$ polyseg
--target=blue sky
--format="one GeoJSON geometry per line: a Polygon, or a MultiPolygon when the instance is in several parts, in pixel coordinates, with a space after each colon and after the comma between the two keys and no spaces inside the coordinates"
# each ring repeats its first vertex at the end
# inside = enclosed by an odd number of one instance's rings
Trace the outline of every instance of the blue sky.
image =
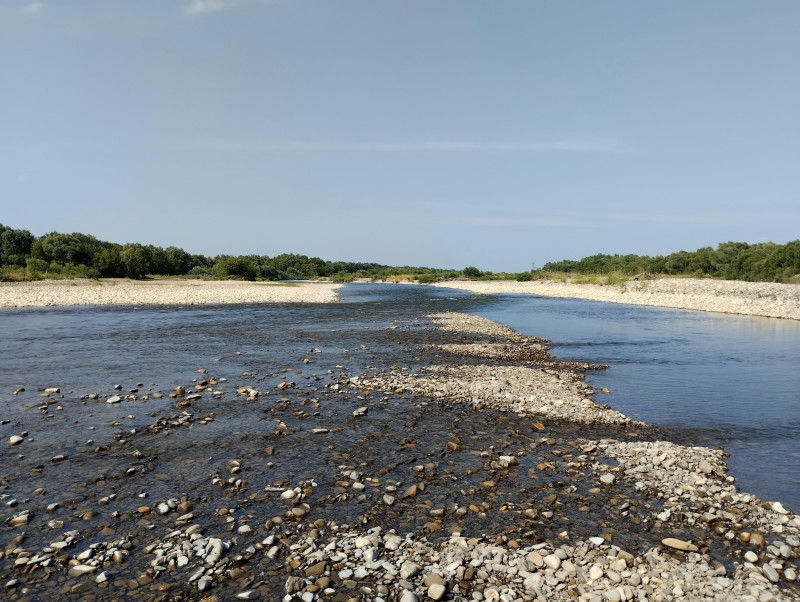
{"type": "Polygon", "coordinates": [[[800,235],[800,2],[678,1],[541,2],[531,1],[230,0],[28,1],[0,0],[0,223],[40,235],[50,231],[90,233],[104,240],[180,246],[195,254],[303,253],[327,259],[452,268],[474,265],[487,271],[520,271],[551,261],[600,253],[665,254],[729,241],[786,243],[800,235]]]}

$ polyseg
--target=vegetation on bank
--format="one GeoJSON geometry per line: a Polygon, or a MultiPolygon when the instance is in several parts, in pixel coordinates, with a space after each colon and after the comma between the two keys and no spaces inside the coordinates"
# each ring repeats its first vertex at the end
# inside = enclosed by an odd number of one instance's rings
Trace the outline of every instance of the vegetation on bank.
{"type": "Polygon", "coordinates": [[[600,275],[621,274],[628,277],[640,275],[655,275],[709,277],[733,280],[800,283],[800,239],[782,245],[769,242],[750,245],[746,243],[728,242],[719,244],[716,249],[705,247],[693,252],[680,251],[666,256],[612,255],[600,254],[584,258],[578,261],[570,260],[547,263],[542,270],[546,272],[568,272],[584,275],[600,275]]]}
{"type": "Polygon", "coordinates": [[[44,279],[87,278],[107,278],[122,277],[137,279],[154,276],[181,276],[199,278],[231,278],[249,280],[288,280],[327,279],[339,282],[348,282],[358,279],[390,281],[414,280],[428,282],[462,276],[460,271],[407,266],[397,267],[374,263],[334,262],[298,254],[283,254],[273,257],[261,255],[233,256],[223,255],[212,257],[191,254],[180,248],[172,246],[165,248],[134,243],[122,244],[98,240],[95,236],[79,233],[65,234],[54,232],[36,238],[27,230],[14,229],[0,224],[0,280],[18,281],[44,279]]]}
{"type": "Polygon", "coordinates": [[[210,257],[191,254],[175,246],[165,248],[134,243],[121,244],[99,240],[93,236],[79,233],[65,234],[54,232],[36,238],[28,230],[14,229],[0,224],[0,280],[24,280],[76,278],[124,277],[135,279],[156,276],[257,280],[290,280],[323,279],[339,282],[362,280],[394,282],[409,280],[426,283],[457,278],[477,280],[529,280],[545,278],[566,281],[568,272],[572,274],[571,282],[618,285],[631,277],[657,275],[706,277],[752,281],[800,282],[800,240],[781,245],[770,243],[749,244],[729,242],[691,252],[682,251],[665,256],[652,257],[635,255],[596,255],[582,259],[547,263],[542,269],[519,273],[493,273],[471,266],[458,270],[403,266],[399,267],[357,262],[333,262],[298,254],[283,254],[273,257],[259,255],[210,257]]]}

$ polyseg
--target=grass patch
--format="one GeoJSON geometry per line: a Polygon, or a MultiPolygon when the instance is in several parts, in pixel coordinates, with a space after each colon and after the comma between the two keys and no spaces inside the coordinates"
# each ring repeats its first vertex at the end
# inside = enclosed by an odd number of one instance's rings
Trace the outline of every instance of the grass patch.
{"type": "Polygon", "coordinates": [[[44,276],[27,271],[26,268],[22,268],[17,266],[5,266],[0,268],[0,281],[7,282],[24,282],[43,279],[44,276]]]}
{"type": "Polygon", "coordinates": [[[608,273],[605,277],[603,284],[609,286],[619,286],[624,287],[628,280],[628,276],[620,271],[615,271],[608,273]]]}

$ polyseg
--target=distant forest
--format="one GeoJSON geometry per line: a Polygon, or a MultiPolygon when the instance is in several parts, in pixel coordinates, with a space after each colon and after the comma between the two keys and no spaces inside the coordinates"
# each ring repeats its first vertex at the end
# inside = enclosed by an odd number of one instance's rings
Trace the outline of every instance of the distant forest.
{"type": "Polygon", "coordinates": [[[150,276],[188,276],[200,278],[236,278],[250,280],[292,280],[325,278],[337,281],[349,281],[359,277],[385,281],[393,276],[406,275],[425,281],[456,277],[463,273],[458,271],[409,266],[395,267],[371,263],[329,261],[297,254],[282,254],[274,257],[251,255],[234,257],[226,255],[211,257],[191,254],[176,246],[162,247],[132,243],[124,244],[102,241],[91,235],[78,233],[66,234],[54,232],[36,238],[28,230],[14,229],[0,224],[0,280],[26,280],[44,278],[68,278],[72,277],[103,278],[123,277],[141,279],[150,276]]]}
{"type": "Polygon", "coordinates": [[[750,245],[746,243],[728,242],[719,244],[716,249],[705,247],[693,252],[680,251],[666,256],[612,255],[599,254],[578,260],[566,260],[544,264],[543,272],[569,272],[583,274],[608,274],[617,272],[630,276],[641,274],[707,277],[732,280],[780,282],[800,282],[800,239],[782,245],[769,242],[750,245]]]}
{"type": "Polygon", "coordinates": [[[91,235],[77,233],[67,234],[52,232],[36,238],[27,230],[11,228],[0,224],[0,280],[28,280],[44,278],[99,277],[122,277],[141,279],[150,276],[185,276],[201,278],[228,278],[274,280],[327,279],[344,282],[359,278],[382,280],[405,277],[427,282],[456,278],[529,280],[547,277],[549,273],[573,273],[587,275],[617,274],[627,277],[657,275],[708,277],[751,281],[800,282],[800,239],[781,245],[773,243],[752,244],[729,242],[691,252],[681,251],[666,256],[612,255],[599,254],[581,259],[547,263],[541,269],[520,273],[500,273],[484,272],[472,266],[459,270],[404,266],[400,267],[369,263],[330,261],[298,254],[283,254],[273,257],[259,255],[210,257],[191,254],[175,246],[165,248],[133,243],[124,244],[102,241],[91,235]]]}

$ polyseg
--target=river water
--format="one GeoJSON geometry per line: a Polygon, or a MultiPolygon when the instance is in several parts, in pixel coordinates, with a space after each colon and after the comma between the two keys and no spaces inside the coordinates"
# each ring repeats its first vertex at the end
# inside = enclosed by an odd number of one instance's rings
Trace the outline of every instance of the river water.
{"type": "Polygon", "coordinates": [[[493,303],[476,309],[474,313],[509,326],[523,334],[551,339],[554,355],[560,359],[608,364],[608,370],[591,374],[586,380],[596,388],[607,387],[611,393],[596,398],[631,417],[657,426],[694,432],[698,444],[722,447],[731,454],[728,464],[740,488],[767,501],[779,500],[796,512],[800,512],[800,482],[796,476],[800,461],[800,323],[789,320],[653,308],[570,299],[556,299],[514,295],[496,297],[493,303]]]}
{"type": "MultiPolygon", "coordinates": [[[[67,452],[86,444],[86,424],[69,412],[35,412],[41,388],[59,386],[68,399],[95,392],[106,394],[118,383],[123,389],[164,390],[186,382],[201,367],[217,374],[238,375],[248,371],[266,383],[277,383],[284,368],[296,368],[301,357],[328,358],[329,363],[356,373],[384,358],[390,364],[396,352],[388,325],[419,323],[430,311],[466,311],[498,321],[527,335],[550,338],[556,358],[610,365],[607,371],[590,374],[586,380],[596,388],[607,387],[611,394],[596,398],[633,418],[659,426],[691,432],[697,443],[723,447],[731,453],[729,464],[739,487],[766,500],[779,500],[794,511],[800,511],[800,483],[796,477],[800,449],[800,324],[792,321],[649,308],[576,300],[515,296],[478,297],[451,289],[397,285],[353,285],[342,288],[342,302],[326,305],[299,305],[157,308],[58,308],[13,310],[0,313],[0,387],[7,424],[2,427],[3,438],[22,430],[36,431],[37,443],[67,452]],[[41,429],[42,413],[54,428],[41,429]],[[27,390],[18,396],[11,395],[20,385],[27,390]],[[360,345],[371,345],[369,356],[360,345]]],[[[103,409],[103,423],[116,419],[132,430],[141,429],[153,420],[143,411],[133,414],[123,405],[103,409]]],[[[308,378],[319,362],[313,362],[302,378],[308,378]]],[[[246,433],[249,425],[236,423],[237,430],[246,433]]]]}

